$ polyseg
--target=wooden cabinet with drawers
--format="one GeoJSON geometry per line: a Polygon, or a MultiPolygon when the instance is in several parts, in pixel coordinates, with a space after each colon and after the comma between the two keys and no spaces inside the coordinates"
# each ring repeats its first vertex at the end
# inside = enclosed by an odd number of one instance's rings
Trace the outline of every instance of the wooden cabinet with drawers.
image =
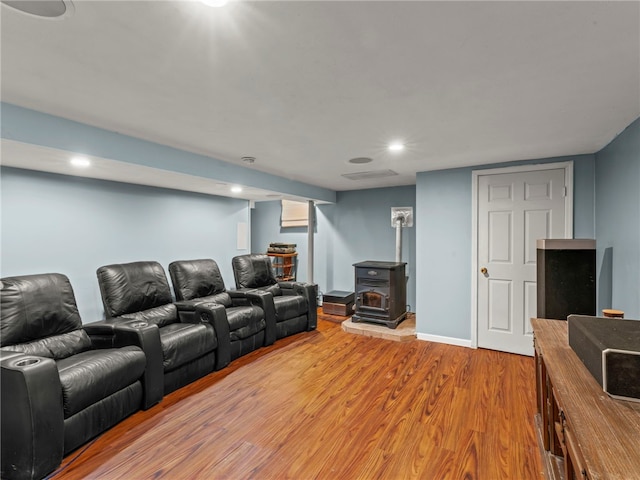
{"type": "Polygon", "coordinates": [[[612,399],[605,393],[568,344],[566,322],[559,320],[532,319],[534,332],[538,413],[535,420],[547,478],[571,480],[576,479],[612,479],[627,480],[640,479],[640,403],[629,401],[612,399]]]}

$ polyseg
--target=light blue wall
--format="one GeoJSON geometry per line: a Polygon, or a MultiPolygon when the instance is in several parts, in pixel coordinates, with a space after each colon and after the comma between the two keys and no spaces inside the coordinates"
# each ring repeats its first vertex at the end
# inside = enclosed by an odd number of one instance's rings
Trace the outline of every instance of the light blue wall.
{"type": "MultiPolygon", "coordinates": [[[[314,280],[322,292],[333,290],[354,291],[354,274],[353,263],[368,260],[395,261],[395,231],[391,224],[391,207],[415,207],[415,186],[398,187],[337,192],[337,203],[318,205],[316,209],[314,280]]],[[[255,250],[264,251],[270,242],[280,242],[297,243],[299,256],[299,280],[307,280],[307,237],[306,228],[300,229],[279,228],[280,202],[258,202],[252,216],[252,244],[255,250]]],[[[415,283],[416,227],[403,229],[403,261],[407,262],[407,300],[411,310],[415,311],[415,283]]]]}
{"type": "MultiPolygon", "coordinates": [[[[353,263],[364,260],[394,260],[395,234],[389,223],[391,206],[415,206],[415,227],[404,230],[404,260],[408,262],[408,302],[417,315],[417,332],[469,340],[471,336],[471,172],[475,169],[574,160],[574,237],[598,239],[598,309],[610,306],[624,310],[628,317],[640,318],[640,145],[640,125],[638,120],[598,154],[518,162],[480,167],[418,173],[416,186],[337,192],[320,189],[198,155],[2,103],[2,137],[30,143],[290,193],[335,202],[318,206],[315,230],[315,281],[322,291],[353,289],[353,263]]],[[[154,259],[165,265],[178,258],[212,257],[219,261],[228,286],[233,287],[229,258],[244,251],[236,250],[236,229],[238,222],[251,222],[253,251],[264,251],[270,241],[297,242],[300,257],[298,278],[307,280],[307,229],[279,229],[280,202],[260,202],[250,212],[245,201],[175,191],[1,168],[2,247],[0,272],[3,276],[59,270],[71,277],[85,322],[103,316],[94,270],[104,263],[154,259]]]]}
{"type": "Polygon", "coordinates": [[[418,174],[416,187],[417,223],[416,240],[419,246],[416,253],[418,302],[416,308],[416,332],[462,339],[470,339],[471,257],[471,169],[452,169],[418,174]]]}
{"type": "Polygon", "coordinates": [[[472,203],[472,171],[477,170],[527,164],[574,161],[574,236],[582,238],[594,238],[595,232],[594,207],[594,165],[595,159],[593,155],[575,156],[499,164],[477,167],[425,172],[417,174],[416,196],[417,222],[416,241],[419,246],[416,256],[417,285],[416,331],[420,333],[465,340],[471,340],[471,311],[472,203]]]}
{"type": "Polygon", "coordinates": [[[623,310],[626,318],[640,319],[640,119],[638,119],[605,148],[596,154],[595,168],[596,174],[596,218],[598,281],[598,309],[611,308],[623,310]]]}
{"type": "Polygon", "coordinates": [[[98,267],[106,264],[145,260],[159,261],[166,270],[171,261],[182,259],[213,258],[218,262],[228,288],[234,287],[231,260],[232,255],[248,253],[248,250],[237,250],[237,223],[250,223],[248,202],[243,200],[52,174],[2,167],[0,171],[1,241],[0,276],[7,276],[51,272],[59,272],[68,276],[74,288],[80,313],[85,323],[98,320],[104,315],[95,272],[98,267]]]}
{"type": "Polygon", "coordinates": [[[328,202],[335,202],[335,192],[330,190],[306,184],[221,161],[217,159],[177,149],[98,128],[2,102],[1,107],[2,119],[1,130],[2,138],[37,145],[150,167],[232,183],[285,193],[328,202]]]}

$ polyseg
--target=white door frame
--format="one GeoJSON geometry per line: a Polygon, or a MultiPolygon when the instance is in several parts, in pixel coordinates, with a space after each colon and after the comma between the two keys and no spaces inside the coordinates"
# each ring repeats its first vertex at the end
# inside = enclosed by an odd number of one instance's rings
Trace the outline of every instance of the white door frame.
{"type": "Polygon", "coordinates": [[[471,348],[478,348],[478,273],[477,269],[478,247],[478,189],[479,177],[487,175],[493,175],[556,169],[565,169],[565,187],[566,191],[565,212],[565,238],[573,238],[573,165],[573,161],[524,165],[490,169],[478,170],[472,171],[472,262],[471,266],[472,292],[471,306],[472,310],[471,315],[471,348]]]}

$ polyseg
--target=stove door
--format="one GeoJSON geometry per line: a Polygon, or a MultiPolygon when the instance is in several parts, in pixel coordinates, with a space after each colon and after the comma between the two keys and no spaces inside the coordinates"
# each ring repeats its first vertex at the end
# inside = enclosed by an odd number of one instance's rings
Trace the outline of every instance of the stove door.
{"type": "Polygon", "coordinates": [[[381,292],[372,289],[370,290],[359,292],[357,308],[361,310],[368,310],[378,312],[388,312],[389,296],[381,292]]]}

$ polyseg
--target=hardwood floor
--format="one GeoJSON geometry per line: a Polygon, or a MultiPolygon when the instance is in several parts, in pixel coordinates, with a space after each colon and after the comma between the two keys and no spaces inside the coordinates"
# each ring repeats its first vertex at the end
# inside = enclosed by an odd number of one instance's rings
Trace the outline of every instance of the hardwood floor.
{"type": "Polygon", "coordinates": [[[534,364],[532,358],[481,349],[476,350],[415,340],[401,343],[342,332],[339,323],[324,321],[320,315],[318,330],[290,337],[233,362],[228,367],[165,397],[162,403],[149,410],[136,413],[89,444],[70,454],[52,478],[61,479],[372,479],[500,479],[525,480],[542,478],[542,467],[533,426],[535,405],[534,364]]]}

